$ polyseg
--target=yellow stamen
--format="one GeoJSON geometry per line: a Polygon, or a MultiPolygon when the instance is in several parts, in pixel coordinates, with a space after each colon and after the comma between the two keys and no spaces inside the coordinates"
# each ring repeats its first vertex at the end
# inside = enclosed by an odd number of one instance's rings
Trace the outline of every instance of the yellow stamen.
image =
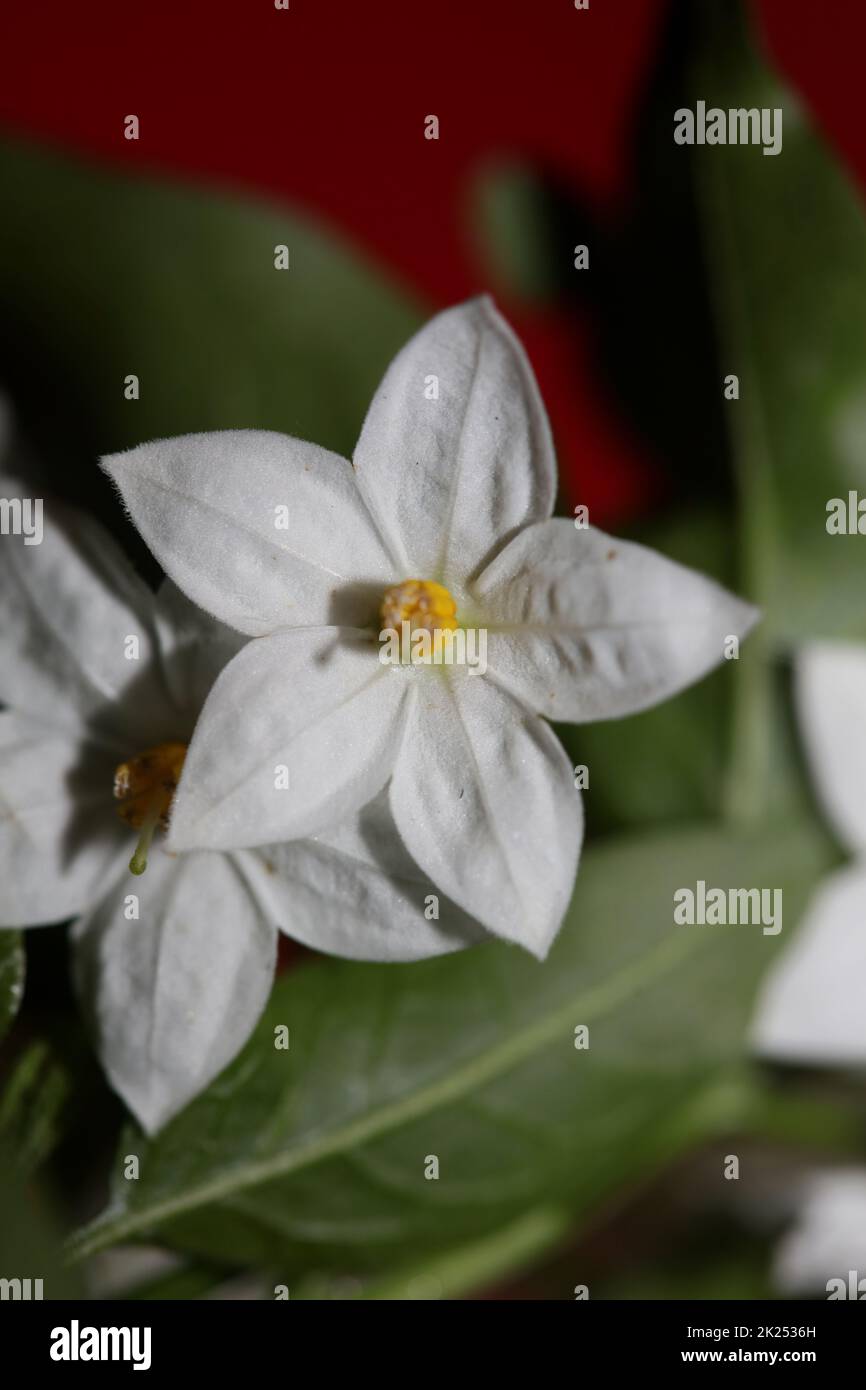
{"type": "Polygon", "coordinates": [[[399,632],[403,621],[409,621],[411,631],[425,629],[431,632],[448,629],[456,630],[459,625],[456,616],[456,604],[450,592],[443,586],[433,581],[414,579],[408,579],[386,590],[381,609],[382,629],[392,629],[399,632]]]}
{"type": "Polygon", "coordinates": [[[162,743],[116,767],[114,783],[114,796],[119,801],[118,814],[127,825],[141,832],[129,866],[133,873],[140,874],[144,872],[152,838],[157,826],[167,829],[169,812],[185,760],[187,746],[182,743],[162,743]]]}

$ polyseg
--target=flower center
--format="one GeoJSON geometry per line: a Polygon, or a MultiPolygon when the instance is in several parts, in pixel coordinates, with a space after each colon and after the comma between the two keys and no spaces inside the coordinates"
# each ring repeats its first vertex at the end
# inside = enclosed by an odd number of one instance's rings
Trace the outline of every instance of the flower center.
{"type": "Polygon", "coordinates": [[[129,865],[131,871],[136,874],[144,873],[151,841],[157,825],[167,830],[169,812],[182,770],[187,750],[187,744],[170,742],[160,744],[119,765],[115,771],[114,784],[114,797],[119,803],[117,811],[121,819],[132,828],[140,831],[139,839],[129,865]]]}
{"type": "Polygon", "coordinates": [[[458,626],[455,601],[448,590],[437,582],[415,579],[408,579],[386,590],[381,609],[382,628],[400,632],[402,622],[408,621],[412,632],[424,630],[433,633],[442,630],[456,630],[458,626]]]}

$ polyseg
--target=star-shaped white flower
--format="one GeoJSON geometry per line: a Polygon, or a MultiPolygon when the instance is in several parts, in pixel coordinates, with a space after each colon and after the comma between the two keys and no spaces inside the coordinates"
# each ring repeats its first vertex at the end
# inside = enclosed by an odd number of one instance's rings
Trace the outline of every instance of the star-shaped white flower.
{"type": "MultiPolygon", "coordinates": [[[[147,1130],[159,1127],[228,1064],[247,1039],[268,998],[274,973],[277,930],[334,954],[373,959],[410,959],[442,953],[480,938],[481,930],[443,897],[437,920],[426,920],[425,901],[432,889],[400,846],[382,798],[342,823],[328,838],[235,852],[167,853],[159,824],[167,815],[197,714],[216,674],[246,640],[193,607],[168,580],[156,597],[140,582],[103,530],[71,509],[46,503],[42,543],[28,546],[18,534],[0,537],[0,578],[5,598],[0,628],[0,774],[0,927],[21,927],[78,917],[73,929],[75,973],[107,1075],[147,1130]],[[129,872],[130,857],[140,869],[152,834],[146,873],[129,872]]],[[[0,474],[0,494],[8,499],[31,495],[19,482],[0,474]]]]}
{"type": "Polygon", "coordinates": [[[314,444],[265,432],[224,432],[149,443],[104,461],[137,525],[163,567],[194,602],[228,625],[253,638],[219,677],[197,728],[173,818],[171,842],[179,848],[235,848],[318,833],[386,789],[399,834],[422,872],[487,929],[544,957],[561,922],[572,888],[582,836],[582,811],[568,759],[546,720],[585,721],[618,717],[655,704],[697,679],[723,658],[725,640],[750,628],[756,612],[710,581],[643,548],[551,517],[556,485],[554,454],[546,415],[525,354],[489,298],[456,307],[436,317],[396,356],[371,405],[351,464],[314,444]],[[430,624],[432,613],[487,635],[487,674],[452,666],[382,666],[376,639],[384,617],[398,613],[414,631],[430,624]],[[287,768],[289,786],[275,789],[275,768],[287,768]]]}
{"type": "Polygon", "coordinates": [[[770,972],[757,1005],[753,1027],[753,1044],[758,1054],[775,1060],[820,1065],[866,1065],[866,734],[866,644],[818,642],[799,651],[795,667],[795,696],[800,726],[815,787],[840,841],[854,856],[851,863],[828,876],[817,889],[793,941],[770,972]]]}

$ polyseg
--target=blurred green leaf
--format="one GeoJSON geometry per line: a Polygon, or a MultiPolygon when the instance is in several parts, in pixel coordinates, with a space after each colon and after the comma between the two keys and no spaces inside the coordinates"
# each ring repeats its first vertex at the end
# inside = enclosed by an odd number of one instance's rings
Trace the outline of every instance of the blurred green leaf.
{"type": "Polygon", "coordinates": [[[70,1093],[70,1079],[65,1069],[46,1042],[40,1040],[30,1044],[17,1059],[0,1097],[0,1141],[7,1145],[22,1171],[29,1172],[43,1162],[54,1149],[60,1136],[61,1113],[70,1093]]]}
{"type": "Polygon", "coordinates": [[[0,929],[0,1039],[7,1032],[20,1006],[23,997],[25,974],[25,955],[21,932],[0,929]]]}
{"type": "Polygon", "coordinates": [[[551,258],[549,214],[546,190],[537,172],[530,166],[517,163],[504,163],[491,166],[482,172],[473,189],[473,212],[471,223],[478,240],[478,249],[495,286],[514,300],[520,298],[535,302],[549,301],[555,297],[559,278],[551,258]]]}
{"type": "Polygon", "coordinates": [[[593,1283],[593,1291],[602,1299],[630,1301],[663,1300],[667,1301],[770,1300],[777,1294],[769,1279],[770,1256],[766,1243],[737,1231],[701,1230],[696,1250],[675,1253],[657,1252],[652,1262],[641,1262],[637,1269],[620,1271],[616,1275],[593,1283]]]}
{"type": "Polygon", "coordinates": [[[205,1298],[213,1295],[225,1278],[223,1272],[208,1266],[189,1263],[130,1288],[113,1291],[115,1297],[132,1301],[173,1301],[205,1298]]]}
{"type": "Polygon", "coordinates": [[[828,861],[822,840],[792,825],[763,840],[708,830],[614,842],[586,852],[568,921],[547,963],[541,966],[515,948],[496,944],[408,967],[323,961],[281,979],[251,1044],[209,1090],[150,1144],[130,1130],[122,1141],[110,1209],[73,1244],[78,1254],[146,1234],[201,1255],[269,1265],[281,1279],[336,1269],[353,1276],[389,1272],[504,1229],[535,1207],[565,1206],[579,1215],[625,1184],[641,1180],[680,1147],[737,1122],[736,1077],[743,1066],[745,1027],[756,982],[783,937],[764,936],[759,927],[673,927],[673,892],[701,877],[713,886],[769,884],[783,888],[786,923],[793,924],[809,888],[828,861]],[[123,1154],[141,1155],[140,1180],[123,1180],[123,1154]],[[577,1051],[573,1031],[582,1023],[590,1027],[590,1048],[577,1051]],[[274,1049],[274,1028],[289,1026],[291,1050],[274,1049]],[[440,1180],[426,1182],[423,1169],[430,1154],[439,1159],[440,1180]]]}
{"type": "Polygon", "coordinates": [[[528,1211],[506,1227],[464,1244],[444,1250],[432,1258],[426,1258],[366,1282],[314,1275],[304,1279],[289,1292],[295,1301],[360,1298],[376,1301],[430,1301],[459,1298],[490,1286],[518,1269],[531,1265],[567,1235],[571,1216],[567,1209],[545,1206],[528,1211]]]}
{"type": "Polygon", "coordinates": [[[55,1203],[45,1184],[26,1177],[0,1144],[0,1267],[3,1277],[44,1281],[42,1296],[46,1299],[79,1298],[84,1296],[81,1270],[72,1268],[64,1258],[55,1203]]]}
{"type": "Polygon", "coordinates": [[[382,367],[420,323],[421,315],[383,274],[328,228],[301,214],[143,177],[135,178],[9,142],[0,145],[0,182],[15,195],[6,199],[0,227],[0,312],[8,343],[15,347],[6,369],[30,386],[35,421],[53,421],[55,438],[74,456],[95,457],[156,437],[225,428],[267,428],[285,431],[345,453],[351,451],[382,367]],[[125,400],[124,379],[130,373],[140,378],[140,400],[125,400]],[[289,270],[275,270],[275,246],[289,247],[289,270]]]}
{"type": "Polygon", "coordinates": [[[722,370],[739,376],[740,400],[726,402],[740,483],[744,582],[765,613],[763,639],[777,647],[813,638],[866,637],[866,537],[827,534],[827,502],[854,489],[866,497],[866,215],[861,197],[806,113],[768,70],[730,4],[703,6],[704,48],[694,74],[691,96],[723,108],[782,108],[783,142],[780,154],[766,157],[759,146],[715,146],[692,151],[703,204],[711,273],[722,336],[722,370]]]}
{"type": "Polygon", "coordinates": [[[739,400],[725,401],[739,491],[738,570],[743,591],[762,608],[762,619],[737,670],[731,759],[724,796],[725,815],[743,826],[808,806],[809,798],[790,703],[788,672],[779,665],[803,640],[866,636],[866,549],[860,536],[830,536],[826,529],[828,500],[866,486],[866,342],[862,327],[866,301],[866,219],[858,196],[794,98],[781,87],[756,48],[747,7],[714,2],[696,14],[699,40],[689,96],[711,107],[782,110],[782,151],[767,157],[759,145],[711,145],[692,150],[720,337],[719,397],[728,373],[739,378],[739,400]]]}

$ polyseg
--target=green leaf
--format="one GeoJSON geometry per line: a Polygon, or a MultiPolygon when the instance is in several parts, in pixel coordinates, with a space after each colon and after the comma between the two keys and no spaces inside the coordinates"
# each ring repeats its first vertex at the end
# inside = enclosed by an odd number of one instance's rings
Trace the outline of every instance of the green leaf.
{"type": "Polygon", "coordinates": [[[112,1291],[112,1296],[120,1299],[134,1301],[184,1301],[217,1296],[221,1285],[227,1281],[220,1271],[205,1265],[188,1264],[179,1266],[130,1288],[112,1291]]]}
{"type": "Polygon", "coordinates": [[[555,297],[558,276],[551,254],[548,195],[536,172],[530,166],[506,161],[483,170],[472,192],[472,219],[491,279],[512,300],[521,298],[534,302],[550,301],[555,297]]]}
{"type": "Polygon", "coordinates": [[[586,853],[569,918],[547,964],[539,965],[515,948],[495,944],[405,968],[324,960],[278,981],[265,1016],[247,1049],[204,1095],[149,1144],[130,1130],[121,1143],[110,1210],[73,1242],[79,1256],[117,1241],[148,1236],[204,1256],[269,1265],[283,1282],[319,1270],[371,1276],[395,1271],[504,1230],[533,1209],[566,1208],[580,1215],[625,1183],[643,1179],[681,1147],[738,1121],[746,1022],[756,981],[785,935],[765,936],[759,926],[673,926],[673,893],[703,877],[710,885],[783,887],[786,930],[793,925],[809,888],[828,862],[824,843],[807,830],[788,825],[762,841],[711,829],[610,843],[586,853]],[[139,1181],[122,1179],[124,1154],[141,1158],[139,1181]],[[590,1028],[590,1048],[576,1050],[574,1030],[583,1023],[590,1028]],[[290,1028],[290,1050],[273,1047],[277,1025],[290,1028]],[[425,1165],[433,1154],[439,1159],[439,1181],[424,1180],[425,1165]]]}
{"type": "Polygon", "coordinates": [[[730,4],[705,6],[705,46],[692,83],[692,96],[722,108],[780,108],[784,115],[782,152],[766,157],[759,146],[726,145],[692,151],[702,204],[722,342],[722,371],[739,375],[740,400],[725,402],[735,449],[742,507],[745,577],[753,598],[764,608],[763,640],[777,649],[809,638],[866,637],[866,537],[830,535],[826,529],[828,501],[855,489],[866,497],[866,220],[862,199],[805,110],[767,69],[730,4]]]}
{"type": "Polygon", "coordinates": [[[724,798],[727,816],[745,827],[810,804],[789,697],[778,663],[807,639],[866,637],[864,537],[827,534],[827,502],[866,484],[866,337],[862,329],[866,307],[866,220],[860,200],[805,113],[767,68],[753,43],[745,8],[714,3],[700,10],[701,45],[690,93],[711,107],[782,110],[782,152],[766,157],[759,145],[712,145],[692,150],[720,335],[720,397],[724,375],[738,376],[740,399],[726,402],[740,500],[739,567],[743,589],[764,614],[748,645],[748,659],[738,663],[732,758],[724,798]]]}
{"type": "Polygon", "coordinates": [[[455,1299],[490,1286],[518,1269],[530,1265],[568,1235],[571,1215],[566,1208],[542,1207],[528,1212],[503,1229],[398,1270],[364,1285],[360,1281],[313,1276],[290,1290],[293,1301],[357,1298],[380,1301],[430,1301],[444,1298],[455,1299]]]}
{"type": "Polygon", "coordinates": [[[95,457],[155,437],[225,428],[273,428],[346,453],[351,450],[384,365],[420,323],[421,314],[382,274],[328,228],[299,213],[83,164],[11,142],[0,145],[0,183],[15,190],[0,221],[0,313],[9,341],[16,344],[16,367],[29,375],[34,423],[45,420],[44,393],[50,391],[57,444],[63,448],[64,485],[70,485],[70,448],[95,469],[95,457]],[[140,377],[140,399],[125,400],[124,381],[129,373],[140,377]],[[289,247],[289,270],[275,270],[275,246],[289,247]]]}
{"type": "Polygon", "coordinates": [[[20,1006],[23,997],[25,974],[25,955],[21,933],[9,930],[0,930],[0,1039],[7,1032],[20,1006]]]}
{"type": "MultiPolygon", "coordinates": [[[[779,1294],[770,1279],[771,1249],[769,1242],[718,1222],[705,1221],[696,1234],[692,1249],[670,1253],[666,1250],[653,1252],[654,1258],[641,1261],[637,1268],[594,1280],[592,1285],[593,1293],[606,1300],[635,1301],[659,1300],[670,1301],[758,1301],[771,1300],[779,1294]]],[[[700,1325],[700,1315],[693,1320],[700,1325]]]]}
{"type": "Polygon", "coordinates": [[[33,1295],[49,1300],[62,1299],[79,1299],[85,1296],[80,1270],[70,1268],[64,1256],[57,1213],[52,1195],[42,1183],[25,1176],[0,1144],[0,1260],[3,1277],[42,1280],[42,1293],[33,1295]]]}
{"type": "Polygon", "coordinates": [[[70,1077],[46,1041],[40,1040],[30,1044],[19,1056],[0,1096],[0,1141],[7,1145],[22,1171],[29,1172],[43,1162],[54,1149],[60,1136],[61,1114],[70,1094],[70,1077]]]}

